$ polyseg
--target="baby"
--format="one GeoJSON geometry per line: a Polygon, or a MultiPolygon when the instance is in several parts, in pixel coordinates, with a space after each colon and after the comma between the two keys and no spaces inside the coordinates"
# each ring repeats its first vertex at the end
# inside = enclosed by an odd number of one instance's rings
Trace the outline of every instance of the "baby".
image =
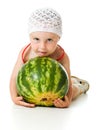
{"type": "Polygon", "coordinates": [[[34,107],[37,105],[28,103],[23,100],[23,97],[18,95],[16,87],[16,80],[19,69],[29,60],[32,58],[39,57],[48,57],[52,58],[56,60],[63,65],[67,72],[69,77],[69,89],[67,95],[64,96],[64,100],[59,99],[59,98],[57,99],[53,102],[54,106],[60,108],[64,108],[69,107],[73,99],[74,99],[83,93],[87,93],[85,92],[89,89],[89,85],[87,81],[80,79],[76,77],[72,77],[71,75],[70,68],[70,61],[69,57],[63,48],[59,45],[58,46],[58,41],[59,41],[62,35],[62,21],[61,17],[58,12],[50,8],[42,8],[44,9],[39,9],[34,11],[31,15],[29,19],[28,29],[30,41],[30,43],[23,47],[20,52],[18,56],[17,60],[12,73],[10,81],[10,92],[12,100],[15,104],[27,107],[34,107]]]}

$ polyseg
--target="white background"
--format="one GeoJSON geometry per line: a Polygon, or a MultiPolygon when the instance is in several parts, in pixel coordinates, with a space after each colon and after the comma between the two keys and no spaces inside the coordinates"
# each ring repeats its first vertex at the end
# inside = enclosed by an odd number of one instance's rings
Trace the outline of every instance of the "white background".
{"type": "Polygon", "coordinates": [[[98,69],[98,45],[97,47],[98,41],[98,5],[97,0],[55,0],[23,0],[25,1],[19,0],[1,0],[0,3],[0,89],[0,130],[10,129],[8,130],[73,130],[71,129],[80,130],[85,130],[89,129],[98,130],[98,124],[97,126],[98,118],[98,81],[97,77],[98,69]],[[75,101],[71,104],[69,108],[65,109],[51,108],[40,107],[32,108],[26,108],[14,105],[10,99],[9,86],[9,82],[11,73],[21,47],[29,43],[29,39],[27,31],[27,25],[28,19],[32,11],[38,8],[42,8],[43,7],[50,7],[57,10],[60,14],[62,18],[63,22],[63,34],[59,44],[63,46],[65,50],[68,54],[70,58],[71,64],[71,69],[72,75],[74,75],[87,80],[90,84],[90,89],[86,95],[82,95],[75,101]]]}

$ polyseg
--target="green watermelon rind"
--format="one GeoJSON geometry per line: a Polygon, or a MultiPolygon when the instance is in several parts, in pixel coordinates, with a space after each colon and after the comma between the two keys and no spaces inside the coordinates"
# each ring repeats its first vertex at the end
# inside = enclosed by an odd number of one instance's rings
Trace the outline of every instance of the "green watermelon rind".
{"type": "Polygon", "coordinates": [[[26,63],[25,63],[19,71],[16,82],[17,90],[19,95],[23,96],[23,97],[26,102],[35,103],[36,105],[49,106],[53,106],[53,101],[58,98],[62,98],[67,94],[69,85],[69,80],[67,72],[63,66],[57,61],[48,57],[37,57],[32,59],[31,59],[26,63]],[[65,77],[65,81],[64,79],[61,79],[61,74],[65,77]],[[32,82],[32,78],[34,79],[32,82]],[[53,65],[53,69],[52,67],[53,65]],[[33,69],[33,73],[32,71],[33,69]],[[35,84],[35,88],[34,86],[35,84]],[[58,86],[60,87],[57,87],[58,86]]]}

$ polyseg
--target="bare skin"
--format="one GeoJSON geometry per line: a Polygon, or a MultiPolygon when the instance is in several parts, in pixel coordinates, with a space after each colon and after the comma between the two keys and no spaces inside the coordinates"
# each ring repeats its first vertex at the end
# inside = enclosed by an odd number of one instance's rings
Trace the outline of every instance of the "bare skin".
{"type": "MultiPolygon", "coordinates": [[[[46,56],[50,57],[54,59],[58,59],[56,58],[62,53],[57,43],[59,43],[58,42],[60,38],[56,34],[47,32],[35,32],[30,34],[30,41],[31,45],[30,46],[26,51],[24,54],[24,58],[25,62],[32,58],[39,56],[42,57],[46,56]]],[[[79,95],[79,91],[77,87],[72,86],[71,76],[70,67],[70,63],[68,55],[64,52],[64,56],[62,60],[58,61],[62,64],[66,70],[68,74],[69,78],[69,89],[67,95],[65,95],[64,100],[58,99],[57,98],[54,102],[54,106],[60,108],[64,108],[69,107],[70,104],[73,99],[78,95],[79,95]]],[[[35,104],[32,104],[24,102],[23,97],[19,96],[17,92],[16,85],[16,78],[19,70],[23,65],[24,64],[22,58],[22,53],[25,47],[23,47],[20,52],[17,59],[15,66],[14,66],[10,80],[10,92],[12,100],[15,104],[27,107],[35,107],[35,104]]]]}

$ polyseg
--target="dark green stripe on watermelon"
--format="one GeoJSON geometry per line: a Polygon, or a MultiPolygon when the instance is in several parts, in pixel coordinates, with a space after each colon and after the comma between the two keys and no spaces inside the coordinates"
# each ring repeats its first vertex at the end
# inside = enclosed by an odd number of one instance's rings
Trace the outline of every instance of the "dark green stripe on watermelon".
{"type": "Polygon", "coordinates": [[[20,95],[22,95],[27,102],[36,103],[34,104],[40,105],[49,106],[53,105],[53,100],[55,100],[57,98],[62,98],[67,93],[68,89],[68,77],[66,72],[60,63],[57,62],[57,61],[47,57],[40,58],[42,57],[36,57],[36,58],[29,60],[20,70],[17,77],[17,89],[20,95]]]}

